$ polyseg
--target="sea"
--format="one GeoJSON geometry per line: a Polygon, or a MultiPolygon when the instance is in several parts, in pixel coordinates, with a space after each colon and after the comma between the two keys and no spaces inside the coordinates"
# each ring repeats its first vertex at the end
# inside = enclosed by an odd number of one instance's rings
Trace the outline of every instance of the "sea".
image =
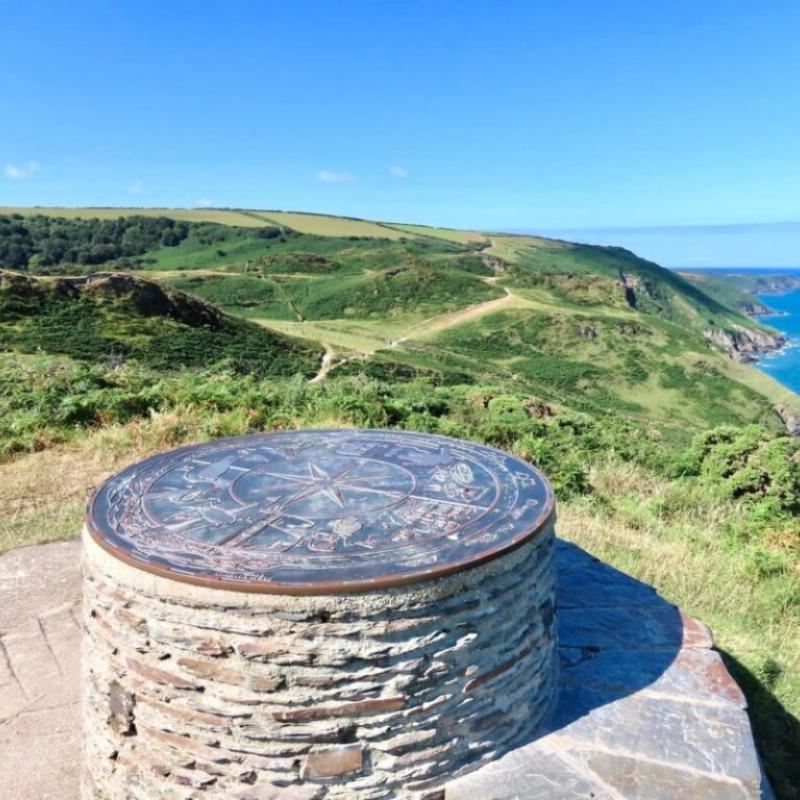
{"type": "MultiPolygon", "coordinates": [[[[783,333],[787,340],[787,346],[780,351],[762,356],[754,365],[763,372],[771,376],[796,393],[800,394],[800,288],[785,293],[757,295],[762,302],[777,313],[758,317],[761,321],[783,333]]],[[[770,267],[711,267],[695,268],[687,268],[697,272],[719,272],[744,273],[754,275],[791,275],[800,277],[800,268],[770,267]]]]}
{"type": "MultiPolygon", "coordinates": [[[[781,351],[760,357],[756,365],[760,370],[770,375],[796,393],[800,393],[800,288],[783,294],[758,295],[762,302],[769,307],[780,313],[776,315],[766,315],[759,317],[762,322],[782,332],[789,342],[781,351]]],[[[800,275],[800,269],[791,273],[800,275]]]]}

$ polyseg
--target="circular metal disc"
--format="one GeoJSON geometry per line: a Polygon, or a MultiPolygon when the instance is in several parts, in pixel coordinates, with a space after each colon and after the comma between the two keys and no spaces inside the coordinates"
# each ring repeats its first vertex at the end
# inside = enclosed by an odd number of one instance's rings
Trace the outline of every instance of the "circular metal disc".
{"type": "Polygon", "coordinates": [[[466,569],[513,549],[536,534],[553,512],[553,494],[545,478],[527,463],[496,449],[440,436],[381,430],[306,430],[274,433],[222,440],[166,452],[130,467],[108,480],[90,500],[87,525],[95,541],[115,556],[142,569],[179,580],[233,590],[297,594],[316,594],[360,591],[412,583],[466,569]]]}

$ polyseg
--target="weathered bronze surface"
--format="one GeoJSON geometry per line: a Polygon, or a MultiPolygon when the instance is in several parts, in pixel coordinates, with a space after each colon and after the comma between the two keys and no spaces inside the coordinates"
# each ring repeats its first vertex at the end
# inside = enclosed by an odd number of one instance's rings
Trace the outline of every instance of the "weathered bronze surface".
{"type": "Polygon", "coordinates": [[[163,453],[126,469],[106,482],[89,501],[88,527],[95,540],[114,555],[138,567],[179,580],[242,591],[306,594],[361,591],[415,582],[465,569],[512,549],[535,535],[553,512],[553,497],[548,482],[530,465],[501,451],[449,438],[404,432],[372,430],[310,430],[266,434],[222,440],[163,453]]]}

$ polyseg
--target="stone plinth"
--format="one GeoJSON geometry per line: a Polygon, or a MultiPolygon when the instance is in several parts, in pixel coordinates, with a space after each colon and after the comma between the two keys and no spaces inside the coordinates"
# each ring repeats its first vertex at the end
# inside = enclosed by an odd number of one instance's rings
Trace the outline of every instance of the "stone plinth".
{"type": "Polygon", "coordinates": [[[533,738],[546,720],[558,697],[554,608],[552,495],[545,481],[527,464],[498,451],[438,437],[371,431],[326,431],[251,437],[178,450],[136,466],[109,481],[93,498],[85,534],[84,657],[84,800],[114,800],[194,797],[286,800],[440,798],[446,782],[533,738]]]}

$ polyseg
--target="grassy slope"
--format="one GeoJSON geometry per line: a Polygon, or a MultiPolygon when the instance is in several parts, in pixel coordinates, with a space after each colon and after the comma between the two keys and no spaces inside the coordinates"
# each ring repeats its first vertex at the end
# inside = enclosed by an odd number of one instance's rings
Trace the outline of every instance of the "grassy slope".
{"type": "Polygon", "coordinates": [[[704,330],[766,329],[685,279],[619,248],[602,248],[528,236],[493,235],[482,240],[469,232],[411,226],[397,226],[312,214],[258,211],[177,210],[177,216],[225,221],[227,225],[200,225],[178,246],[159,248],[145,255],[140,266],[169,284],[213,302],[231,314],[248,318],[279,332],[309,336],[342,355],[360,353],[382,364],[399,363],[452,375],[479,377],[488,369],[497,382],[542,393],[556,401],[591,410],[613,407],[639,417],[700,427],[726,420],[740,422],[769,420],[773,403],[796,405],[796,399],[766,377],[733,362],[703,339],[704,330]],[[512,300],[494,307],[505,291],[512,300]],[[413,238],[399,240],[403,231],[413,238]]]}
{"type": "MultiPolygon", "coordinates": [[[[612,293],[609,287],[625,276],[636,291],[636,309],[696,329],[741,325],[756,329],[766,329],[739,312],[736,308],[722,303],[676,273],[645,260],[622,248],[592,246],[523,237],[518,237],[523,243],[511,243],[495,237],[493,251],[510,262],[513,276],[517,285],[548,286],[561,293],[564,300],[570,302],[607,304],[612,293]]],[[[616,305],[621,303],[617,292],[616,305]]]]}
{"type": "Polygon", "coordinates": [[[694,272],[687,270],[682,270],[678,273],[685,279],[719,302],[731,308],[740,309],[762,305],[754,293],[746,288],[737,286],[734,282],[721,275],[716,275],[709,272],[694,272]]]}
{"type": "MultiPolygon", "coordinates": [[[[489,256],[501,259],[498,284],[515,299],[500,311],[463,319],[457,326],[432,324],[412,328],[404,349],[380,350],[372,359],[384,365],[396,360],[418,368],[485,378],[488,373],[497,384],[524,388],[550,400],[593,412],[613,408],[637,417],[694,430],[717,424],[757,421],[778,425],[772,406],[777,402],[796,404],[796,397],[764,375],[737,363],[708,345],[702,332],[709,327],[759,327],[735,311],[722,306],[671,273],[618,249],[584,247],[545,240],[494,237],[489,256]],[[637,287],[635,309],[630,306],[620,282],[622,273],[637,287]]],[[[358,366],[348,363],[343,369],[352,372],[358,366]]]]}
{"type": "MultiPolygon", "coordinates": [[[[800,283],[800,277],[795,270],[780,269],[771,271],[769,269],[753,271],[745,270],[724,270],[714,271],[711,275],[707,272],[697,273],[699,277],[706,278],[710,277],[715,281],[745,293],[765,293],[790,291],[796,289],[800,283]]],[[[682,273],[691,272],[687,270],[681,270],[682,273]]]]}
{"type": "Polygon", "coordinates": [[[272,280],[257,275],[223,274],[206,273],[194,271],[190,273],[159,273],[159,278],[174,288],[190,293],[218,306],[225,311],[252,319],[293,320],[295,316],[279,284],[272,280]]]}
{"type": "Polygon", "coordinates": [[[44,352],[64,355],[92,363],[122,362],[132,360],[141,366],[164,370],[205,367],[215,364],[228,364],[236,371],[253,373],[265,377],[287,377],[297,373],[309,376],[315,374],[322,352],[313,345],[277,335],[247,321],[221,314],[216,309],[179,292],[163,290],[159,285],[143,279],[126,276],[111,276],[84,283],[66,279],[29,278],[0,272],[0,348],[29,353],[44,352]]]}
{"type": "Polygon", "coordinates": [[[550,399],[586,409],[614,406],[636,415],[698,428],[723,422],[763,420],[770,416],[770,399],[783,394],[767,379],[711,350],[699,333],[689,334],[679,324],[630,309],[611,280],[592,288],[598,295],[589,301],[584,289],[566,281],[543,288],[518,287],[513,277],[502,280],[516,298],[499,311],[458,322],[451,312],[504,297],[502,291],[467,273],[417,266],[403,271],[339,272],[334,279],[324,275],[292,275],[276,279],[266,275],[224,275],[164,276],[169,283],[221,305],[224,309],[270,324],[277,330],[317,338],[342,352],[351,349],[369,353],[386,346],[387,341],[409,337],[405,347],[382,353],[383,360],[424,362],[428,351],[435,350],[434,368],[451,366],[455,371],[481,374],[489,363],[497,369],[497,381],[524,385],[550,399]],[[324,326],[284,325],[303,320],[324,322],[324,326]]]}

